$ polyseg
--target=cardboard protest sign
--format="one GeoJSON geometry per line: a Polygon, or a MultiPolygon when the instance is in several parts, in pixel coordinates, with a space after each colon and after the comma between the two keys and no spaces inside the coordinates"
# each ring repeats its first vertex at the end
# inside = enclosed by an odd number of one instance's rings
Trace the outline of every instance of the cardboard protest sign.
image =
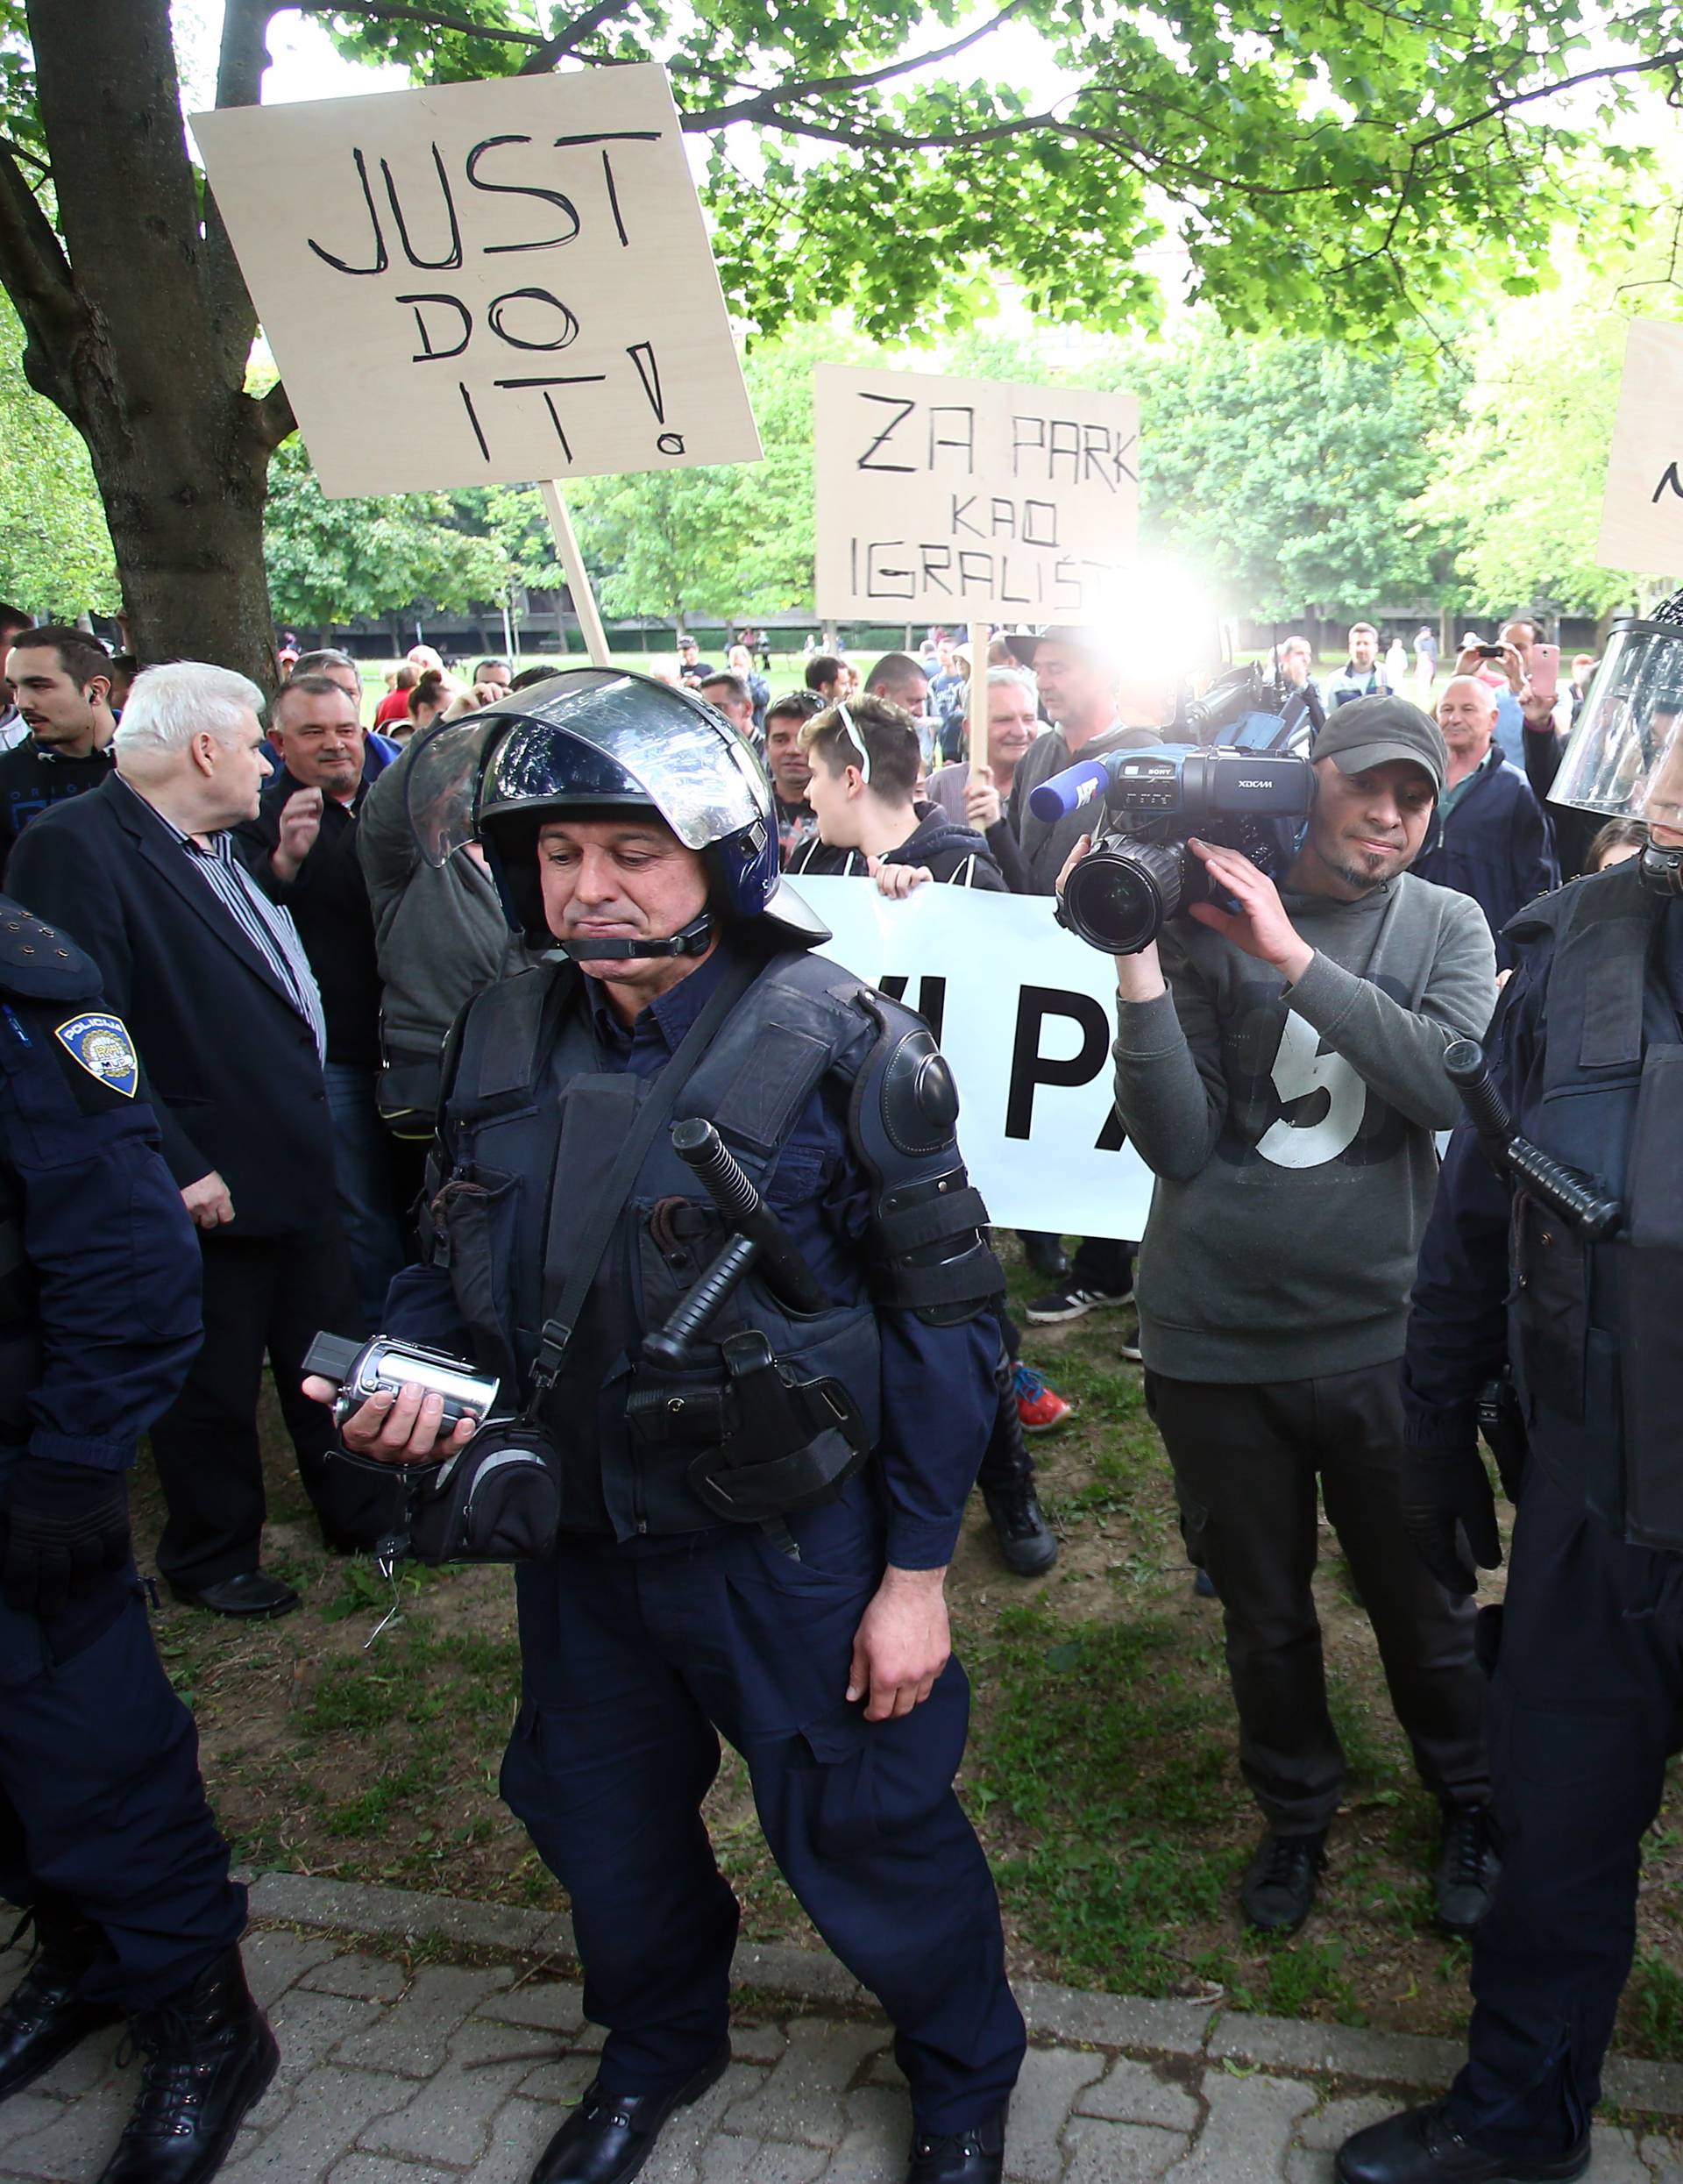
{"type": "Polygon", "coordinates": [[[1121,1142],[1112,1102],[1115,976],[1112,962],[1055,924],[1051,900],[978,893],[959,887],[926,884],[905,901],[888,901],[864,879],[801,879],[794,886],[834,935],[822,951],[920,1012],[929,1022],[955,1073],[962,1103],[958,1134],[967,1165],[996,1226],[1135,1240],[1142,1234],[1154,1180],[1133,1149],[1121,1142]]]}
{"type": "Polygon", "coordinates": [[[1080,622],[1105,613],[1134,554],[1137,516],[1138,404],[1132,395],[820,366],[815,373],[816,605],[825,616],[894,622],[975,620],[1080,622]]]}
{"type": "Polygon", "coordinates": [[[1683,577],[1683,325],[1636,319],[1629,324],[1622,386],[1611,447],[1596,558],[1607,566],[1674,578],[1683,577]]]}
{"type": "Polygon", "coordinates": [[[324,491],[330,498],[758,459],[761,450],[665,72],[649,64],[201,114],[192,123],[213,189],[324,491]]]}

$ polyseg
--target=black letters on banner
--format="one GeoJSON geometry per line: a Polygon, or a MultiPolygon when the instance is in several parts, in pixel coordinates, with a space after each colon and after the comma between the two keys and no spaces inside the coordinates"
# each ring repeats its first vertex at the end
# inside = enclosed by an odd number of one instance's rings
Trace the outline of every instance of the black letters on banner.
{"type": "MultiPolygon", "coordinates": [[[[1005,1127],[1006,1137],[1026,1140],[1031,1135],[1034,1095],[1040,1085],[1077,1087],[1092,1081],[1104,1066],[1110,1052],[1112,1028],[1105,1010],[1095,997],[1069,990],[1026,985],[1020,990],[1011,1062],[1005,1127]],[[1069,1019],[1080,1028],[1083,1041],[1077,1055],[1065,1061],[1040,1054],[1041,1026],[1047,1016],[1069,1019]]],[[[1099,1149],[1116,1149],[1105,1142],[1111,1134],[1109,1124],[1099,1142],[1099,1149]]]]}

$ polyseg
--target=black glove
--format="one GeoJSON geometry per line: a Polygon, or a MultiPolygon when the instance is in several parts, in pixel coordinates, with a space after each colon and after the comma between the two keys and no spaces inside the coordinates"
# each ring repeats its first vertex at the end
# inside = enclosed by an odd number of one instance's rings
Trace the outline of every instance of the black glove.
{"type": "Polygon", "coordinates": [[[1456,1528],[1460,1526],[1474,1561],[1482,1568],[1494,1569],[1501,1565],[1502,1554],[1494,1497],[1479,1448],[1471,1444],[1459,1448],[1407,1448],[1405,1455],[1402,1490],[1405,1526],[1414,1547],[1438,1581],[1456,1598],[1474,1593],[1478,1577],[1463,1556],[1456,1528]]]}
{"type": "Polygon", "coordinates": [[[131,1544],[126,1473],[26,1456],[13,1471],[10,1502],[0,1515],[4,1528],[4,1559],[0,1561],[0,1582],[8,1608],[48,1619],[62,1613],[72,1597],[92,1589],[103,1576],[125,1569],[131,1544]]]}

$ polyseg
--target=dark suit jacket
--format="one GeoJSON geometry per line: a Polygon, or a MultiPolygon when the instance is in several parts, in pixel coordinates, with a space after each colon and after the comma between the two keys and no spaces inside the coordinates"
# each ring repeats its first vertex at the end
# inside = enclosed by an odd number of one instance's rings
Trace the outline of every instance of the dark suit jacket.
{"type": "Polygon", "coordinates": [[[60,926],[92,956],[103,974],[106,1005],[125,1020],[143,1060],[169,1167],[182,1187],[216,1170],[228,1185],[237,1216],[226,1236],[294,1234],[315,1227],[334,1204],[333,1164],[323,1074],[312,1035],[276,978],[167,829],[141,798],[115,776],[100,787],[43,812],[19,839],[8,870],[8,891],[28,907],[60,926]]]}

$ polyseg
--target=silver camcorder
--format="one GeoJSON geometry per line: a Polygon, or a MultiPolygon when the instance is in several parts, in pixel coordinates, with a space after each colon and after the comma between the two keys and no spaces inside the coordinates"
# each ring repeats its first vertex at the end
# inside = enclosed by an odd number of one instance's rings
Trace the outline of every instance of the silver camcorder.
{"type": "Polygon", "coordinates": [[[465,1415],[480,1423],[487,1418],[500,1391],[500,1381],[456,1357],[416,1343],[380,1334],[361,1343],[323,1331],[318,1334],[303,1359],[305,1371],[337,1383],[338,1391],[333,1405],[334,1418],[339,1426],[377,1393],[396,1394],[402,1387],[419,1384],[424,1394],[438,1395],[444,1404],[441,1433],[450,1433],[465,1415]]]}

